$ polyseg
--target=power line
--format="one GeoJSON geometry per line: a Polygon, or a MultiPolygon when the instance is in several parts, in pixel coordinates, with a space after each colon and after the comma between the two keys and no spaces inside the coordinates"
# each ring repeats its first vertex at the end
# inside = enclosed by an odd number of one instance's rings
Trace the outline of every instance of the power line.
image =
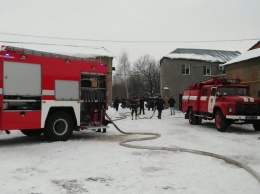
{"type": "Polygon", "coordinates": [[[102,48],[109,52],[108,50],[103,47],[95,47],[87,46],[71,45],[56,44],[50,43],[46,43],[30,42],[26,42],[14,41],[10,41],[0,40],[0,42],[5,43],[21,44],[30,44],[43,45],[56,46],[60,46],[75,47],[82,47],[87,48],[98,49],[102,48]]]}
{"type": "Polygon", "coordinates": [[[207,40],[189,41],[178,41],[174,40],[164,41],[160,40],[156,41],[140,41],[134,40],[134,41],[116,40],[106,40],[88,39],[69,38],[54,37],[48,36],[26,35],[27,34],[20,34],[10,33],[0,32],[0,34],[16,36],[28,37],[41,38],[51,39],[64,40],[84,41],[95,42],[102,42],[121,43],[199,43],[222,42],[232,42],[245,41],[260,40],[260,38],[256,38],[240,39],[219,40],[207,40]]]}

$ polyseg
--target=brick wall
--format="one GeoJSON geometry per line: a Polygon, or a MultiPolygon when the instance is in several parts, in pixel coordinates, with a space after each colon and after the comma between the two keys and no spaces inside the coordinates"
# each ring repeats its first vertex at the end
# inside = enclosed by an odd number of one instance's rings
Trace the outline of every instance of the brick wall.
{"type": "Polygon", "coordinates": [[[226,66],[226,77],[230,79],[235,78],[240,78],[242,82],[247,84],[250,85],[251,96],[260,98],[259,93],[260,95],[260,57],[253,59],[236,63],[232,64],[226,66]]]}

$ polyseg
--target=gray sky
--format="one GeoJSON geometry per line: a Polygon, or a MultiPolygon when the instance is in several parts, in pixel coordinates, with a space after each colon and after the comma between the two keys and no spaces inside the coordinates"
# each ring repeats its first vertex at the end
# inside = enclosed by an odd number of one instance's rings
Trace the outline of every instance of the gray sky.
{"type": "MultiPolygon", "coordinates": [[[[123,50],[127,50],[131,62],[135,61],[138,57],[148,54],[158,59],[166,55],[170,52],[177,48],[196,48],[226,50],[244,52],[250,47],[258,41],[256,40],[241,40],[248,39],[260,38],[259,12],[260,4],[260,0],[0,0],[0,41],[14,41],[33,42],[80,45],[87,46],[103,46],[111,52],[117,57],[123,50]],[[140,42],[136,43],[122,42],[116,42],[64,40],[7,35],[2,33],[9,33],[53,37],[82,39],[97,40],[128,41],[167,41],[162,43],[148,43],[140,42]],[[201,42],[183,42],[186,41],[212,41],[215,40],[239,40],[241,41],[201,42]]],[[[115,58],[114,62],[116,65],[117,61],[115,58]]]]}

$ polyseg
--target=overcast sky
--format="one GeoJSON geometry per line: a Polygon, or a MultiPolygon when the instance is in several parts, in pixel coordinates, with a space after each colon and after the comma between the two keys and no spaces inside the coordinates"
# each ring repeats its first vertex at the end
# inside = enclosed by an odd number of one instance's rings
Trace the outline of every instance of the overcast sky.
{"type": "MultiPolygon", "coordinates": [[[[260,0],[0,0],[0,41],[16,41],[60,44],[67,45],[67,44],[87,46],[103,46],[118,57],[123,50],[127,50],[131,62],[135,61],[138,57],[148,54],[157,59],[159,59],[177,48],[196,48],[226,50],[244,52],[258,41],[256,40],[241,40],[243,39],[260,39],[259,11],[260,5],[260,0]],[[8,33],[37,36],[95,40],[109,40],[112,42],[98,41],[91,41],[65,40],[8,35],[3,33],[8,33]],[[186,41],[213,41],[216,40],[239,40],[241,41],[199,42],[183,42],[186,41]],[[146,43],[142,41],[166,41],[161,43],[155,42],[146,43]],[[141,41],[136,43],[122,42],[116,41],[141,41]]],[[[115,58],[114,63],[118,63],[115,58]]]]}

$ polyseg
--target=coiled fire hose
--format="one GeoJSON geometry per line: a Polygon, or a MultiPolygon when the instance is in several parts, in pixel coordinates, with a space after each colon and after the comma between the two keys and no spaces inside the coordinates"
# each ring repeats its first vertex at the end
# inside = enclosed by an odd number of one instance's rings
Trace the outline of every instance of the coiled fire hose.
{"type": "Polygon", "coordinates": [[[122,131],[107,114],[106,112],[105,114],[106,116],[109,120],[114,126],[117,130],[123,134],[128,135],[151,135],[151,137],[141,138],[134,138],[122,141],[119,144],[122,146],[130,148],[142,149],[155,150],[173,151],[176,152],[184,152],[191,153],[195,154],[208,156],[223,160],[228,163],[236,166],[242,168],[247,171],[256,178],[260,185],[260,176],[257,172],[247,165],[232,159],[224,156],[208,152],[196,150],[181,148],[160,147],[154,146],[149,146],[131,145],[126,143],[130,142],[139,141],[150,140],[158,138],[161,136],[159,133],[136,132],[132,132],[132,133],[122,131]]]}

